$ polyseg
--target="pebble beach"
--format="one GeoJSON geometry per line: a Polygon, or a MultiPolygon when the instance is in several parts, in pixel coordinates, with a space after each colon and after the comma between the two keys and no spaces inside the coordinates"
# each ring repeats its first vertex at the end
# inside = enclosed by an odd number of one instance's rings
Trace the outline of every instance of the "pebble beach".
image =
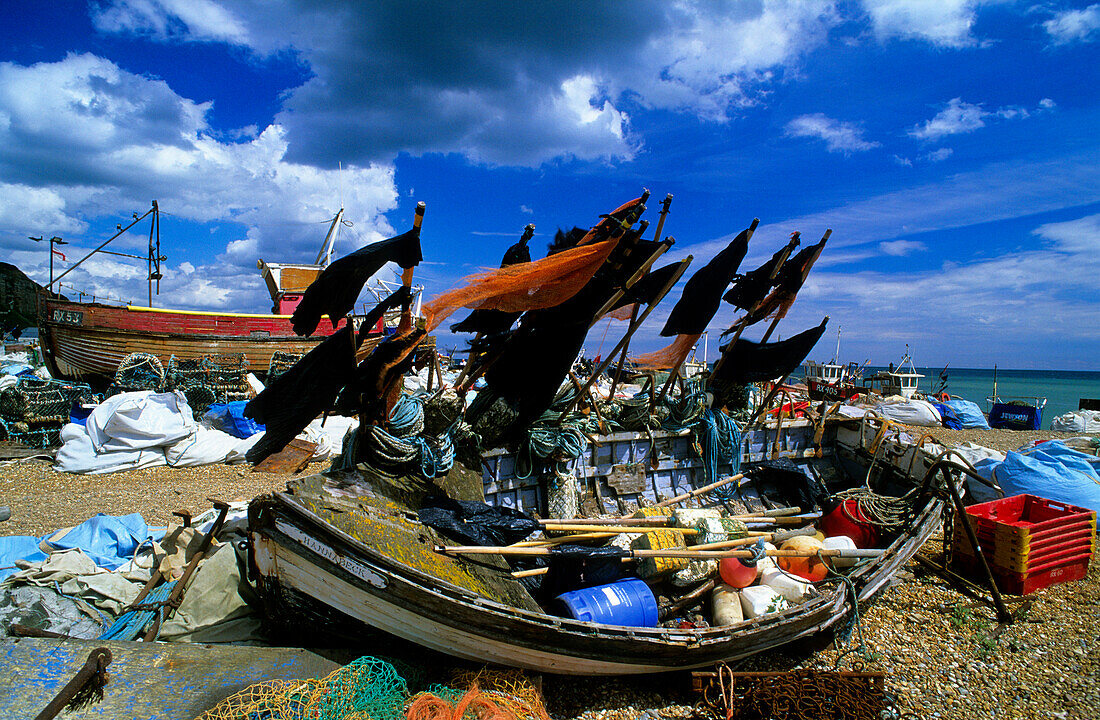
{"type": "MultiPolygon", "coordinates": [[[[862,610],[860,623],[850,641],[838,649],[827,643],[805,643],[755,657],[733,668],[739,670],[836,669],[857,667],[886,673],[885,689],[893,700],[893,717],[969,720],[973,718],[1049,718],[1091,720],[1100,717],[1100,641],[1096,629],[1100,614],[1100,570],[1094,560],[1085,579],[1053,586],[1022,598],[1006,596],[1018,619],[1010,625],[999,627],[993,607],[944,579],[921,562],[912,560],[875,602],[862,610]]],[[[161,467],[93,477],[56,472],[47,457],[32,457],[0,464],[0,504],[11,506],[12,518],[0,525],[0,533],[38,535],[79,523],[98,512],[116,515],[139,512],[151,526],[177,521],[172,511],[202,512],[210,507],[207,497],[240,502],[284,487],[289,476],[253,472],[246,466],[212,465],[186,469],[161,467]]],[[[542,681],[549,711],[554,719],[631,720],[638,717],[690,718],[697,697],[691,690],[690,672],[635,678],[582,678],[545,676],[542,681]]],[[[945,444],[971,442],[1002,451],[1065,435],[1048,431],[958,430],[936,429],[932,435],[945,444]]],[[[942,559],[942,538],[934,537],[920,553],[935,563],[942,559]]],[[[325,471],[327,462],[308,465],[306,473],[325,471]]]]}

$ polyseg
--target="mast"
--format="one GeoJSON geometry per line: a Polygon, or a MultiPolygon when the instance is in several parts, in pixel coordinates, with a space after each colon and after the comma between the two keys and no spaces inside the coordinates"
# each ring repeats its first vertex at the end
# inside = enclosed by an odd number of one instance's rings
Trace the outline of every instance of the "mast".
{"type": "Polygon", "coordinates": [[[330,264],[333,252],[335,242],[339,232],[339,228],[342,223],[342,217],[345,209],[342,206],[333,219],[320,251],[314,264],[326,266],[330,264]]]}
{"type": "Polygon", "coordinates": [[[840,342],[840,338],[842,326],[838,326],[837,331],[837,341],[834,363],[839,365],[840,354],[839,353],[840,342]]]}

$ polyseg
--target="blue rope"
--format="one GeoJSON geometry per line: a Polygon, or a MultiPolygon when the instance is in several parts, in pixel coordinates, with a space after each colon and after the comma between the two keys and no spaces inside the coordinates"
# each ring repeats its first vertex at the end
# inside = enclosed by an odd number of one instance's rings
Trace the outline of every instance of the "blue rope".
{"type": "Polygon", "coordinates": [[[557,426],[537,426],[529,429],[527,439],[516,458],[515,478],[524,479],[531,477],[535,467],[535,459],[544,460],[552,457],[558,459],[567,458],[572,460],[580,456],[587,449],[587,441],[580,429],[568,424],[557,426]]]}
{"type": "MultiPolygon", "coordinates": [[[[159,611],[142,609],[128,611],[119,616],[104,633],[97,638],[101,640],[136,640],[148,625],[157,615],[159,611]]],[[[174,580],[163,584],[146,595],[145,604],[163,603],[167,600],[177,581],[174,580]]],[[[162,605],[159,613],[164,613],[162,605]]]]}
{"type": "MultiPolygon", "coordinates": [[[[735,475],[739,473],[741,460],[741,447],[742,435],[734,420],[723,412],[707,408],[694,428],[701,451],[708,484],[718,481],[718,465],[731,464],[731,474],[735,475]]],[[[732,499],[737,487],[732,484],[710,491],[721,500],[732,499]]]]}
{"type": "Polygon", "coordinates": [[[421,399],[418,397],[402,394],[400,398],[390,413],[388,424],[390,432],[394,437],[404,437],[411,434],[418,434],[423,431],[424,421],[424,413],[421,399]]]}

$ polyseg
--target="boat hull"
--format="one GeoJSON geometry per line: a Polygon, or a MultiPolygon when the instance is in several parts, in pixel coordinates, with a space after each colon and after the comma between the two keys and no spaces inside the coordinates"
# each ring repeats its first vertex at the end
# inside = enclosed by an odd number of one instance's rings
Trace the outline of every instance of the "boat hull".
{"type": "MultiPolygon", "coordinates": [[[[836,587],[797,607],[741,626],[698,630],[671,630],[601,625],[514,608],[471,593],[439,579],[419,574],[332,528],[323,520],[284,495],[267,504],[250,522],[254,566],[262,580],[261,591],[270,603],[286,602],[288,594],[296,604],[319,602],[347,617],[442,653],[467,660],[560,674],[591,675],[641,674],[703,667],[756,654],[826,630],[842,618],[846,594],[836,587]]],[[[271,615],[287,615],[275,607],[271,615]]]]}
{"type": "MultiPolygon", "coordinates": [[[[354,621],[458,658],[560,674],[621,675],[699,668],[750,656],[825,632],[848,617],[855,605],[871,599],[939,526],[943,508],[941,501],[929,496],[910,525],[893,539],[883,556],[850,572],[851,584],[825,585],[816,597],[787,610],[728,627],[680,629],[609,626],[549,615],[536,606],[509,604],[497,596],[516,584],[503,560],[497,556],[453,557],[431,552],[439,535],[409,517],[408,505],[378,501],[366,480],[317,476],[300,480],[291,493],[278,493],[252,502],[249,523],[253,570],[272,617],[289,626],[306,626],[302,616],[333,618],[340,629],[354,621]],[[488,581],[490,592],[477,589],[488,581]]],[[[933,465],[934,457],[923,449],[876,437],[879,428],[869,425],[830,431],[831,438],[843,434],[847,442],[819,458],[814,448],[794,442],[786,455],[842,468],[852,477],[871,462],[871,455],[861,449],[874,440],[880,449],[878,465],[918,479],[933,465]]],[[[506,455],[486,453],[488,501],[531,511],[542,504],[541,496],[509,473],[514,464],[506,455]]],[[[652,470],[641,493],[647,500],[704,483],[702,471],[684,456],[652,470]]],[[[654,440],[643,434],[621,433],[615,439],[601,438],[591,470],[594,476],[615,464],[612,460],[633,445],[653,448],[685,439],[675,434],[654,440]]],[[[771,440],[755,436],[747,439],[746,461],[771,458],[771,440]]]]}
{"type": "MultiPolygon", "coordinates": [[[[343,319],[335,330],[325,317],[311,337],[300,337],[294,334],[289,316],[188,311],[74,302],[39,295],[39,336],[45,363],[53,377],[86,382],[109,382],[124,358],[132,353],[147,353],[158,357],[165,367],[172,356],[180,361],[218,355],[244,355],[251,371],[262,376],[266,374],[272,357],[276,352],[301,355],[308,352],[343,325],[343,319]]],[[[382,332],[368,336],[359,349],[359,361],[383,338],[382,332]]],[[[434,348],[434,337],[428,335],[421,343],[418,354],[434,348]]]]}

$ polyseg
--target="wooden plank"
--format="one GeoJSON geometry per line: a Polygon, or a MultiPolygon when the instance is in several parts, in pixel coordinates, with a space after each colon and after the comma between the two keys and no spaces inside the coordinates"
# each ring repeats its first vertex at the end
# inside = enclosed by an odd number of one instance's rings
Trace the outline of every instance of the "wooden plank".
{"type": "Polygon", "coordinates": [[[140,718],[152,720],[174,720],[197,717],[230,695],[256,682],[273,679],[299,679],[323,677],[339,668],[339,664],[305,649],[202,644],[134,642],[24,638],[0,640],[0,662],[6,670],[0,676],[0,718],[31,718],[44,708],[83,665],[92,649],[105,646],[111,651],[113,660],[108,669],[110,679],[101,701],[76,715],[82,718],[140,718]]]}
{"type": "Polygon", "coordinates": [[[282,450],[267,457],[252,468],[252,472],[263,472],[277,474],[294,474],[305,468],[319,444],[298,438],[294,438],[282,450]]]}

